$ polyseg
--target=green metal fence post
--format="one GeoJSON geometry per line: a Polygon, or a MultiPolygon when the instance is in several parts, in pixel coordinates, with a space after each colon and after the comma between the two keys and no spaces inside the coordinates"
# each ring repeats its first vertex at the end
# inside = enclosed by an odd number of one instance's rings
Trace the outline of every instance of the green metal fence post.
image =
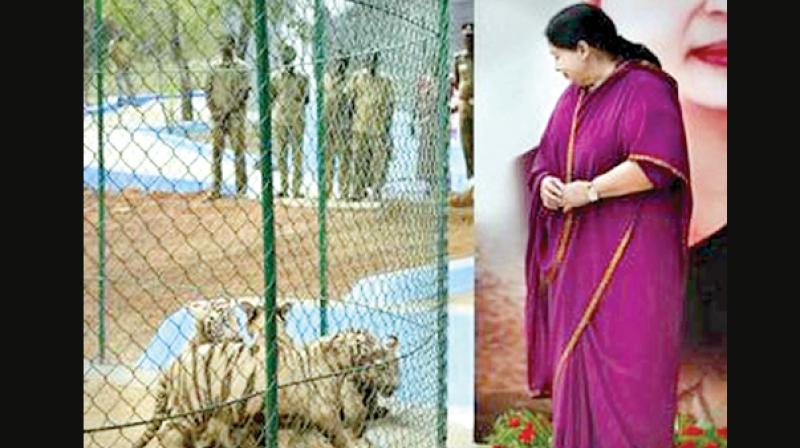
{"type": "Polygon", "coordinates": [[[437,322],[438,384],[439,388],[438,399],[438,415],[436,431],[437,447],[445,448],[447,436],[447,350],[448,298],[447,281],[448,271],[447,248],[447,230],[448,220],[447,197],[449,186],[448,154],[449,150],[449,108],[447,103],[449,32],[449,0],[440,0],[439,7],[437,74],[436,78],[439,82],[437,100],[439,123],[437,169],[438,180],[437,209],[437,289],[438,309],[437,322]]]}
{"type": "Polygon", "coordinates": [[[99,175],[98,184],[98,255],[99,271],[98,275],[99,319],[99,329],[98,333],[99,343],[99,356],[100,362],[104,362],[105,358],[105,196],[104,136],[104,114],[103,109],[104,105],[103,76],[104,51],[103,26],[102,0],[95,0],[94,38],[95,66],[97,78],[98,134],[98,169],[99,175]]]}
{"type": "Polygon", "coordinates": [[[314,0],[314,31],[313,46],[314,72],[316,88],[316,106],[317,128],[316,126],[318,189],[319,193],[318,210],[319,244],[320,306],[320,331],[323,336],[328,333],[327,308],[328,304],[327,271],[327,230],[326,226],[327,210],[327,198],[329,194],[326,183],[328,174],[332,177],[333,173],[326,173],[326,153],[327,149],[323,77],[325,56],[324,35],[324,6],[322,0],[314,0]]]}
{"type": "Polygon", "coordinates": [[[265,0],[255,0],[255,22],[259,120],[260,130],[260,147],[261,197],[263,232],[263,259],[265,298],[265,336],[267,349],[266,370],[266,385],[264,405],[266,444],[267,448],[277,448],[278,413],[277,376],[276,305],[276,279],[272,172],[270,103],[269,82],[269,44],[266,26],[267,21],[265,0]]]}

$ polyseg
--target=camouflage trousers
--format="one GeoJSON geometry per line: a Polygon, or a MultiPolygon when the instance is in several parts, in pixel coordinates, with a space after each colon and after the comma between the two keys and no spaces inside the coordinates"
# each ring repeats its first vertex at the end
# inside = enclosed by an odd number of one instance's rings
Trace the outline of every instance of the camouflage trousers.
{"type": "Polygon", "coordinates": [[[119,98],[133,99],[134,91],[132,83],[130,79],[130,69],[119,69],[115,74],[115,80],[117,85],[117,89],[119,98]]]}
{"type": "Polygon", "coordinates": [[[349,144],[349,130],[339,126],[332,126],[327,128],[325,144],[324,162],[326,191],[329,198],[332,194],[333,180],[338,171],[338,183],[339,192],[341,197],[347,197],[351,194],[349,190],[351,173],[353,162],[353,151],[349,144]]]}
{"type": "Polygon", "coordinates": [[[351,193],[350,198],[357,200],[364,199],[366,195],[366,189],[369,188],[378,196],[386,181],[386,176],[391,155],[388,130],[380,133],[353,131],[353,152],[354,164],[353,175],[350,181],[351,193]]]}
{"type": "Polygon", "coordinates": [[[288,189],[290,176],[288,162],[290,150],[292,159],[292,184],[292,195],[297,198],[301,195],[300,190],[302,183],[303,128],[303,121],[297,120],[293,123],[277,122],[273,120],[272,128],[273,150],[277,157],[277,162],[281,180],[281,188],[279,192],[279,196],[287,196],[289,193],[288,189]]]}
{"type": "Polygon", "coordinates": [[[222,179],[222,152],[224,148],[226,136],[227,136],[234,152],[235,161],[236,183],[236,190],[238,195],[244,195],[247,184],[247,180],[245,160],[245,115],[242,113],[234,113],[228,115],[217,121],[215,121],[212,130],[212,141],[213,149],[212,153],[213,163],[212,174],[213,172],[213,192],[219,195],[221,189],[222,179]]]}

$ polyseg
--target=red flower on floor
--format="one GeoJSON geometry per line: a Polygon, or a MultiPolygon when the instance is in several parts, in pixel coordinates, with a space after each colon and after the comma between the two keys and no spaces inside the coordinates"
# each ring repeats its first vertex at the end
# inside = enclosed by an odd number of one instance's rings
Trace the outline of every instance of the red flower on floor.
{"type": "Polygon", "coordinates": [[[678,448],[696,448],[696,443],[693,441],[686,441],[675,447],[678,448]]]}
{"type": "Polygon", "coordinates": [[[516,417],[511,417],[508,422],[508,426],[511,428],[518,427],[520,424],[520,419],[516,417]]]}
{"type": "Polygon", "coordinates": [[[692,425],[685,428],[682,433],[683,435],[694,436],[699,436],[704,434],[704,430],[696,426],[692,425]]]}
{"type": "Polygon", "coordinates": [[[528,422],[523,430],[518,437],[519,441],[525,444],[529,444],[535,439],[536,433],[533,427],[531,422],[528,422]]]}
{"type": "Polygon", "coordinates": [[[722,438],[727,439],[727,427],[725,427],[717,429],[717,435],[722,438]]]}
{"type": "Polygon", "coordinates": [[[704,445],[704,448],[720,448],[718,444],[714,442],[709,442],[704,445]]]}

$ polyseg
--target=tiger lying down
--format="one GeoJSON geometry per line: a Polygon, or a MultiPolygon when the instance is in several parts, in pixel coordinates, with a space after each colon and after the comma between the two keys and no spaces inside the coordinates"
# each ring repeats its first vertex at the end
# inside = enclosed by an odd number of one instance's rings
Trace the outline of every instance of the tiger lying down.
{"type": "MultiPolygon", "coordinates": [[[[293,304],[287,303],[277,307],[277,320],[279,428],[278,447],[285,448],[363,448],[372,446],[364,436],[367,419],[384,416],[388,410],[377,406],[377,395],[390,396],[399,386],[398,340],[394,335],[382,341],[365,329],[346,329],[304,345],[296,344],[286,331],[286,317],[293,304]]],[[[216,314],[225,308],[210,308],[206,317],[199,315],[197,337],[162,374],[157,383],[155,419],[191,412],[188,416],[151,422],[133,447],[144,448],[153,437],[159,439],[164,447],[189,448],[246,448],[263,446],[264,406],[262,391],[266,382],[266,346],[263,336],[263,308],[230,301],[231,306],[242,306],[247,312],[247,329],[254,337],[251,345],[233,335],[236,331],[219,331],[212,322],[227,321],[216,314]],[[239,399],[256,393],[254,397],[202,412],[192,412],[239,399]]]]}

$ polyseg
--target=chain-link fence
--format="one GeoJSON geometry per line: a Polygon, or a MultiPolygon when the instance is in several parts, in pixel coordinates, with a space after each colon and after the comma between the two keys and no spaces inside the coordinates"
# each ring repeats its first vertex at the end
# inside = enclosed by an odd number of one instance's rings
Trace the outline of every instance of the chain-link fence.
{"type": "Polygon", "coordinates": [[[447,136],[448,2],[444,0],[84,0],[84,445],[88,447],[144,446],[419,447],[444,446],[446,427],[445,357],[447,276],[446,251],[447,136]]]}

